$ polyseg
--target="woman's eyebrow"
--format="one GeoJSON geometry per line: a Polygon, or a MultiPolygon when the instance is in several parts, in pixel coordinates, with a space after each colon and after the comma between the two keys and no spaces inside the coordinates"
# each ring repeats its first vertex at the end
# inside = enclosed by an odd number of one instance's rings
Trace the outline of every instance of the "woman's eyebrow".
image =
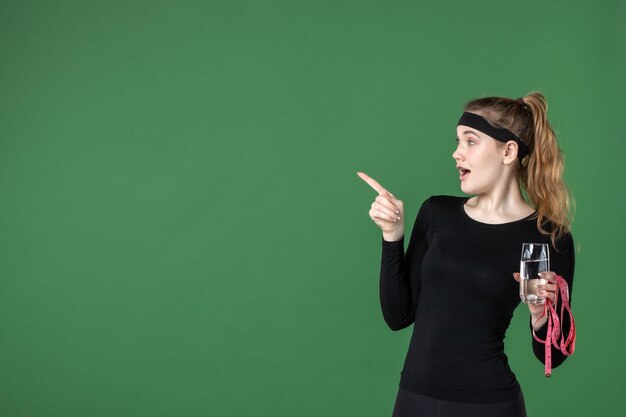
{"type": "Polygon", "coordinates": [[[462,135],[468,134],[472,134],[478,137],[479,137],[478,134],[477,134],[473,131],[468,130],[463,132],[462,131],[462,135]]]}

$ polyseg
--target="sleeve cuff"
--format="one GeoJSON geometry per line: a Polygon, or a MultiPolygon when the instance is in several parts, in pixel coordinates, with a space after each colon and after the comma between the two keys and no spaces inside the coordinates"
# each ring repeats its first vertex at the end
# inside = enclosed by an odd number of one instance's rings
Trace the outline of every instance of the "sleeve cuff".
{"type": "Polygon", "coordinates": [[[386,241],[381,235],[381,239],[383,248],[393,249],[399,247],[403,249],[404,247],[404,235],[397,241],[386,241]]]}

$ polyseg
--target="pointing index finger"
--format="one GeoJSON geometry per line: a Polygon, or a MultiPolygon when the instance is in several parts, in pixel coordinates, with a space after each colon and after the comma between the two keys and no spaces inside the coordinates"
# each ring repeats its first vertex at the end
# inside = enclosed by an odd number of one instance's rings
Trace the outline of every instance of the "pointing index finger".
{"type": "Polygon", "coordinates": [[[357,175],[370,185],[371,187],[379,193],[379,195],[385,194],[386,190],[386,189],[375,180],[364,173],[362,172],[357,172],[357,175]]]}

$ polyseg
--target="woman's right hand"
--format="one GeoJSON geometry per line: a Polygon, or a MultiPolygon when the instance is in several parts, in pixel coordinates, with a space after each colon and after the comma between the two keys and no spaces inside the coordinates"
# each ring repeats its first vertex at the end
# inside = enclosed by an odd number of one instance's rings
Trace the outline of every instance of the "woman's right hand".
{"type": "Polygon", "coordinates": [[[372,204],[369,213],[370,217],[376,225],[380,227],[383,233],[383,239],[387,241],[398,241],[404,236],[404,213],[403,202],[395,197],[395,196],[383,187],[376,181],[362,172],[357,172],[357,175],[370,185],[371,187],[379,193],[375,200],[372,204]]]}

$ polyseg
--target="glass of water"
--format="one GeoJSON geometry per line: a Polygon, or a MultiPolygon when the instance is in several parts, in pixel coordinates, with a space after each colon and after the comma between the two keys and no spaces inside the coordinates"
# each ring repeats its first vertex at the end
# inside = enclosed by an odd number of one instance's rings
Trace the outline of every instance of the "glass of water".
{"type": "Polygon", "coordinates": [[[523,303],[545,304],[545,297],[541,297],[537,295],[537,285],[546,284],[548,281],[539,276],[539,272],[545,272],[550,270],[549,259],[549,248],[548,244],[540,243],[523,243],[520,264],[520,297],[523,303]]]}

